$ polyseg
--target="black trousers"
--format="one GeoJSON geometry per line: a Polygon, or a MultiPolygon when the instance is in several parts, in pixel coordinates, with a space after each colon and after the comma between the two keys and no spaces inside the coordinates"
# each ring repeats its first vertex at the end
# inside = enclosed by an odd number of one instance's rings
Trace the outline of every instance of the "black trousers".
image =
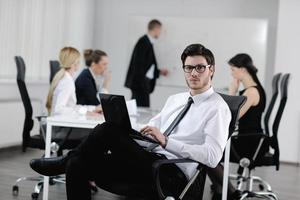
{"type": "Polygon", "coordinates": [[[137,106],[142,107],[150,107],[150,93],[148,91],[132,90],[131,89],[132,95],[132,99],[136,99],[137,105],[137,106]]]}
{"type": "MultiPolygon", "coordinates": [[[[66,169],[66,177],[67,199],[70,200],[91,200],[91,195],[88,180],[94,180],[99,187],[111,192],[117,192],[112,188],[119,183],[125,183],[125,185],[139,185],[148,190],[150,194],[153,194],[153,199],[158,199],[156,196],[156,192],[152,173],[152,165],[156,160],[165,159],[163,156],[147,151],[132,139],[129,135],[130,130],[125,130],[110,123],[104,123],[94,128],[87,138],[70,156],[66,169]]],[[[161,176],[162,185],[166,184],[166,188],[162,188],[168,193],[180,193],[184,187],[187,181],[181,170],[175,165],[169,165],[162,169],[161,176]]]]}

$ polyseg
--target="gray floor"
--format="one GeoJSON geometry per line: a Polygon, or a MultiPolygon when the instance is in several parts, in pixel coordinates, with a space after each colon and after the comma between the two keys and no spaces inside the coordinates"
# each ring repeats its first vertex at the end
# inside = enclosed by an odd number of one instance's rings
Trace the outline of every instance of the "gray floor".
{"type": "MultiPolygon", "coordinates": [[[[20,185],[20,191],[18,197],[13,197],[11,188],[17,178],[23,176],[27,176],[38,175],[30,169],[28,164],[31,158],[40,157],[42,151],[34,150],[29,150],[25,153],[21,153],[20,149],[13,149],[9,150],[0,150],[0,200],[22,200],[31,199],[31,194],[34,184],[33,182],[22,182],[20,185]]],[[[280,199],[287,200],[293,200],[300,199],[300,167],[289,165],[281,165],[280,171],[277,171],[273,168],[261,168],[256,170],[255,173],[256,175],[260,176],[269,182],[280,199]]],[[[50,187],[50,200],[59,200],[66,199],[65,190],[65,185],[58,184],[50,187]]],[[[99,200],[111,200],[124,199],[117,196],[101,190],[92,199],[99,200]]],[[[209,182],[206,185],[206,190],[204,195],[204,199],[210,199],[209,182]]],[[[232,166],[231,168],[232,172],[236,166],[232,166]]]]}

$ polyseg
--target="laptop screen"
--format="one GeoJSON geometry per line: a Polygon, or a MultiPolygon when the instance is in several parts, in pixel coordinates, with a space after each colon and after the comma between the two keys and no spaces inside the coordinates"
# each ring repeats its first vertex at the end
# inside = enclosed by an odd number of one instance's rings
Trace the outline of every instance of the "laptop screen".
{"type": "Polygon", "coordinates": [[[110,122],[119,126],[123,127],[128,130],[131,130],[131,125],[126,103],[124,96],[118,95],[100,93],[99,95],[104,116],[106,122],[110,122]]]}

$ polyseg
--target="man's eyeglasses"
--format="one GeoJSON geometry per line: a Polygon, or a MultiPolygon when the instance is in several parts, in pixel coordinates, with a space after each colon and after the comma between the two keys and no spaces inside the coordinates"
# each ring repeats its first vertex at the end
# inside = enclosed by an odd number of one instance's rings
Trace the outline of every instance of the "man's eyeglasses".
{"type": "Polygon", "coordinates": [[[196,65],[192,66],[194,65],[184,65],[183,68],[184,72],[189,73],[191,73],[193,70],[194,69],[197,71],[195,72],[202,73],[206,70],[206,68],[212,67],[210,66],[212,65],[205,65],[200,64],[196,65]]]}

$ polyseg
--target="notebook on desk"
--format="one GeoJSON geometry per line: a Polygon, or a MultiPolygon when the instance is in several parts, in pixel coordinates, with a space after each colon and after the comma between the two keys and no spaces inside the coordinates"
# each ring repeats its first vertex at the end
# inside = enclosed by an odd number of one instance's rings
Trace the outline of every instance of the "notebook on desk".
{"type": "MultiPolygon", "coordinates": [[[[103,111],[104,117],[106,122],[110,122],[124,128],[126,130],[131,130],[129,135],[135,139],[137,139],[142,140],[154,143],[157,143],[157,141],[147,136],[142,135],[141,133],[133,129],[132,128],[124,96],[120,95],[108,94],[100,93],[99,95],[101,104],[103,111]]],[[[123,131],[126,132],[128,131],[123,131]]]]}

